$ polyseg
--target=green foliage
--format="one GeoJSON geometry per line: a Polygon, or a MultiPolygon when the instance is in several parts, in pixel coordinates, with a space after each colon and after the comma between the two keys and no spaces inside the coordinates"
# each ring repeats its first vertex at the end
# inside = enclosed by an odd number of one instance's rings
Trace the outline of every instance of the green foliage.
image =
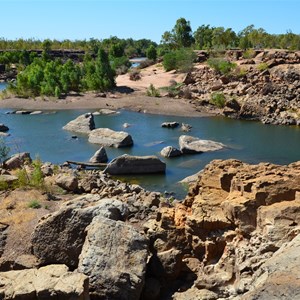
{"type": "Polygon", "coordinates": [[[160,97],[160,94],[159,90],[154,87],[153,84],[150,84],[150,85],[146,92],[146,95],[152,97],[160,97]]]}
{"type": "Polygon", "coordinates": [[[174,69],[181,72],[187,72],[191,70],[193,66],[193,62],[194,62],[196,56],[194,52],[190,50],[184,49],[180,49],[168,53],[164,55],[163,60],[163,65],[166,71],[174,70],[174,69]]]}
{"type": "Polygon", "coordinates": [[[115,70],[116,74],[120,75],[121,74],[125,74],[131,66],[131,62],[129,60],[126,56],[121,56],[123,57],[116,57],[112,58],[111,63],[112,68],[115,70]]]}
{"type": "Polygon", "coordinates": [[[212,68],[216,70],[218,72],[224,75],[226,75],[230,73],[235,67],[236,69],[236,64],[220,58],[211,58],[207,60],[208,65],[212,68]]]}
{"type": "Polygon", "coordinates": [[[37,200],[31,200],[28,204],[28,208],[38,209],[41,208],[41,205],[39,201],[37,200]]]}
{"type": "Polygon", "coordinates": [[[260,71],[264,71],[268,69],[268,64],[266,63],[261,63],[257,65],[257,69],[260,71]]]}
{"type": "Polygon", "coordinates": [[[225,106],[226,100],[226,99],[223,93],[212,93],[211,96],[210,103],[218,107],[219,108],[223,108],[225,106]]]}
{"type": "Polygon", "coordinates": [[[32,162],[33,170],[31,174],[30,181],[30,185],[34,187],[42,187],[44,183],[44,177],[41,169],[42,163],[40,160],[41,159],[36,159],[32,162]]]}
{"type": "Polygon", "coordinates": [[[17,173],[18,180],[16,185],[18,186],[16,187],[24,187],[28,186],[30,181],[29,176],[25,168],[21,168],[23,169],[20,169],[17,173]]]}
{"type": "Polygon", "coordinates": [[[210,27],[210,25],[202,25],[195,31],[194,36],[197,50],[198,49],[210,49],[212,46],[212,42],[214,27],[210,27]]]}
{"type": "Polygon", "coordinates": [[[147,49],[146,54],[147,58],[151,60],[154,60],[154,62],[157,58],[157,51],[155,46],[153,45],[152,45],[147,49]]]}
{"type": "Polygon", "coordinates": [[[178,95],[179,95],[179,94],[181,90],[181,88],[184,84],[185,83],[181,83],[173,82],[175,83],[170,86],[162,88],[167,92],[170,97],[174,97],[178,95]]]}
{"type": "Polygon", "coordinates": [[[243,58],[248,59],[254,58],[256,54],[256,52],[252,49],[248,49],[244,51],[243,54],[243,58]]]}
{"type": "Polygon", "coordinates": [[[5,181],[0,180],[0,191],[5,191],[9,189],[9,184],[5,181]]]}
{"type": "Polygon", "coordinates": [[[10,148],[8,147],[3,139],[3,138],[0,137],[0,163],[1,163],[7,158],[10,151],[10,148]]]}

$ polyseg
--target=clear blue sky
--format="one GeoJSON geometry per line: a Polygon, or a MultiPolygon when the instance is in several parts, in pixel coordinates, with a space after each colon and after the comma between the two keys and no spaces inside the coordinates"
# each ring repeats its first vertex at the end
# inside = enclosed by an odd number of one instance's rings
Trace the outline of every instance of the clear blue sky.
{"type": "Polygon", "coordinates": [[[284,33],[288,30],[300,34],[300,0],[167,0],[52,0],[0,0],[0,38],[11,39],[22,38],[49,39],[87,39],[94,38],[101,39],[116,36],[123,38],[131,37],[135,39],[146,38],[159,42],[164,31],[171,30],[174,26],[177,19],[183,17],[190,22],[194,32],[202,23],[216,26],[230,27],[237,32],[249,25],[254,24],[256,28],[263,27],[268,33],[284,33]]]}

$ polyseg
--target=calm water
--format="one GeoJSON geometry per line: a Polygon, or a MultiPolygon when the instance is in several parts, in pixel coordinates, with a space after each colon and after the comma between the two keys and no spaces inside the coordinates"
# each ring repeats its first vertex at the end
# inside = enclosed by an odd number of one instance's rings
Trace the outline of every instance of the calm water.
{"type": "Polygon", "coordinates": [[[8,83],[3,82],[0,82],[0,91],[4,90],[6,88],[7,84],[8,83]]]}
{"type": "MultiPolygon", "coordinates": [[[[108,116],[95,116],[96,127],[106,127],[116,130],[123,130],[128,132],[132,135],[134,142],[134,147],[126,149],[105,148],[110,160],[119,155],[126,153],[133,155],[156,155],[160,157],[159,153],[162,148],[169,145],[178,146],[178,139],[182,132],[178,129],[171,129],[161,128],[161,123],[167,121],[174,121],[188,123],[193,126],[190,135],[204,139],[208,139],[224,143],[229,147],[221,151],[192,155],[188,155],[177,158],[168,159],[160,158],[167,163],[167,171],[165,175],[137,176],[126,177],[129,181],[141,184],[145,188],[162,191],[175,191],[178,198],[182,197],[186,194],[177,182],[182,179],[199,171],[209,162],[214,159],[236,158],[251,163],[266,161],[281,164],[286,164],[300,159],[300,128],[266,125],[260,123],[226,119],[221,117],[205,118],[189,118],[164,116],[144,114],[125,111],[120,111],[120,114],[108,116]],[[124,129],[122,125],[126,122],[132,126],[124,129]]],[[[30,152],[33,158],[37,155],[44,161],[50,161],[54,163],[61,163],[67,160],[87,161],[99,147],[93,144],[88,143],[87,136],[79,135],[77,140],[71,138],[72,133],[61,129],[65,124],[86,111],[63,111],[40,115],[19,115],[5,114],[6,110],[0,110],[0,123],[6,124],[10,129],[10,135],[6,140],[13,152],[26,151],[30,152]]]]}

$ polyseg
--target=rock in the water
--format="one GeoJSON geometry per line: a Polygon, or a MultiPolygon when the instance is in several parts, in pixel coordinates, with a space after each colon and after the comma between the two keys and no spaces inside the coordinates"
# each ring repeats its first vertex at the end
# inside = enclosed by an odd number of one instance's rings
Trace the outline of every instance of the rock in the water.
{"type": "Polygon", "coordinates": [[[96,151],[94,155],[90,158],[89,162],[94,163],[106,163],[108,160],[107,154],[105,149],[106,148],[102,147],[100,149],[96,151]]]}
{"type": "Polygon", "coordinates": [[[183,132],[187,132],[191,131],[192,126],[186,123],[182,123],[181,128],[181,129],[183,132]]]}
{"type": "Polygon", "coordinates": [[[132,136],[125,132],[121,131],[117,132],[107,128],[99,128],[94,130],[89,134],[89,139],[87,140],[91,143],[99,144],[103,146],[113,147],[117,148],[124,147],[132,146],[133,144],[132,136]]]}
{"type": "Polygon", "coordinates": [[[165,122],[161,124],[161,127],[170,128],[175,128],[179,126],[179,123],[177,122],[165,122]]]}
{"type": "Polygon", "coordinates": [[[9,128],[5,125],[2,123],[0,123],[0,132],[5,132],[9,130],[9,128]]]}
{"type": "Polygon", "coordinates": [[[114,110],[108,109],[100,109],[99,112],[100,114],[107,115],[117,114],[118,112],[114,110]]]}
{"type": "Polygon", "coordinates": [[[95,126],[93,114],[89,113],[88,113],[81,115],[74,120],[71,121],[62,128],[65,130],[76,132],[79,133],[90,133],[92,129],[93,131],[95,128],[95,126]]]}
{"type": "Polygon", "coordinates": [[[32,160],[29,153],[25,152],[21,153],[19,153],[14,155],[5,161],[4,162],[3,164],[6,169],[16,169],[21,167],[26,163],[31,163],[32,160]]]}
{"type": "Polygon", "coordinates": [[[224,149],[225,145],[221,143],[209,140],[202,140],[196,137],[189,136],[185,135],[183,135],[179,137],[179,142],[180,150],[185,154],[201,153],[206,152],[219,150],[224,149]]]}
{"type": "Polygon", "coordinates": [[[137,174],[164,173],[167,165],[155,156],[132,156],[125,154],[118,157],[111,161],[103,172],[113,175],[124,174],[137,174]]]}
{"type": "Polygon", "coordinates": [[[144,282],[148,252],[148,240],[132,227],[120,221],[114,221],[97,215],[87,230],[87,235],[80,258],[78,270],[86,275],[90,277],[90,294],[96,298],[103,299],[136,300],[140,299],[141,294],[144,282]]]}
{"type": "Polygon", "coordinates": [[[9,300],[26,299],[56,299],[67,300],[71,299],[78,300],[89,300],[88,285],[89,278],[83,274],[73,272],[69,272],[67,266],[63,265],[50,265],[37,269],[31,269],[14,271],[2,272],[0,274],[0,298],[9,300]]]}
{"type": "Polygon", "coordinates": [[[171,146],[166,146],[168,147],[163,148],[160,153],[163,157],[168,157],[168,158],[172,157],[176,157],[182,155],[182,152],[176,148],[171,146]]]}

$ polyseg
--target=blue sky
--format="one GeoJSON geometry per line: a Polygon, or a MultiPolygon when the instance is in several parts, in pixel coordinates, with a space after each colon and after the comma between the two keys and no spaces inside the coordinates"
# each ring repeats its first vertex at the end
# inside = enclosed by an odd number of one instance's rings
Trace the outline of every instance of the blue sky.
{"type": "Polygon", "coordinates": [[[213,26],[220,26],[229,27],[237,32],[249,25],[254,24],[256,28],[263,27],[268,33],[285,33],[288,29],[298,34],[300,33],[300,0],[167,0],[53,0],[0,0],[0,38],[11,39],[22,38],[49,39],[87,39],[94,38],[101,39],[116,36],[123,38],[131,37],[135,39],[146,38],[159,42],[164,31],[171,30],[174,26],[177,19],[183,17],[190,22],[193,31],[203,24],[209,24],[213,26]]]}

